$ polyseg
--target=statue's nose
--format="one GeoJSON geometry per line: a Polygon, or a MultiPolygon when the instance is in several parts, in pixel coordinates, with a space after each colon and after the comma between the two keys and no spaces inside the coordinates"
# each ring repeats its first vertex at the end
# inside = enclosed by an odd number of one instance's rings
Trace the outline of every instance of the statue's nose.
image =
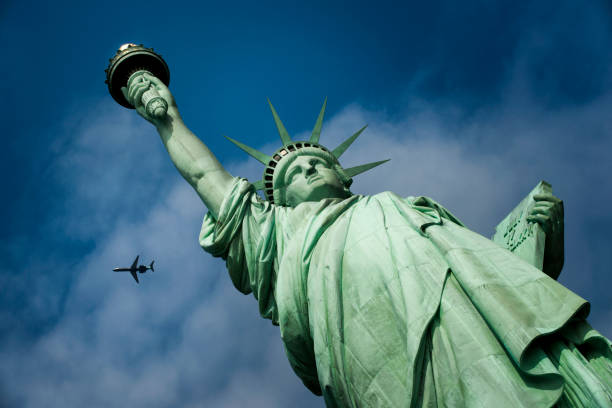
{"type": "Polygon", "coordinates": [[[311,175],[315,173],[316,171],[315,166],[311,164],[309,164],[306,170],[306,175],[311,175]]]}

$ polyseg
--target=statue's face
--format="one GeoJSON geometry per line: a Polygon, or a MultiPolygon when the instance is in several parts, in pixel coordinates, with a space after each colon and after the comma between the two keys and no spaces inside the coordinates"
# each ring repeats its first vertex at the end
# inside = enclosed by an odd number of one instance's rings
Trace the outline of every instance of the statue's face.
{"type": "Polygon", "coordinates": [[[319,201],[326,198],[344,198],[349,196],[350,194],[344,186],[337,173],[327,161],[319,157],[303,155],[297,158],[290,164],[286,171],[284,180],[286,201],[289,206],[294,207],[302,202],[311,201],[319,201]]]}

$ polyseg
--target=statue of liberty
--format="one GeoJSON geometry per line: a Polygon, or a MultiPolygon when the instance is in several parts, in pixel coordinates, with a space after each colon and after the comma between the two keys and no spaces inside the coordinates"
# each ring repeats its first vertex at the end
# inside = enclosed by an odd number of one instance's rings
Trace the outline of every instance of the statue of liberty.
{"type": "Polygon", "coordinates": [[[261,316],[278,325],[290,365],[306,386],[330,407],[612,407],[612,344],[586,322],[590,304],[554,280],[562,266],[562,202],[551,195],[538,196],[529,220],[543,227],[548,233],[543,272],[508,249],[468,229],[445,208],[428,197],[401,197],[388,191],[371,196],[354,195],[350,190],[353,177],[382,163],[382,161],[344,169],[337,160],[364,129],[358,131],[334,150],[319,143],[325,107],[324,103],[309,141],[293,141],[270,103],[283,146],[270,156],[233,140],[235,144],[266,166],[262,180],[254,183],[230,175],[210,151],[184,124],[170,91],[157,77],[144,73],[121,90],[137,112],[156,127],[175,166],[209,208],[201,229],[200,244],[206,251],[225,260],[234,286],[244,294],[252,293],[257,300],[261,316]],[[152,86],[167,103],[167,114],[153,115],[143,107],[142,96],[152,86]],[[264,200],[255,190],[263,190],[264,200]]]}

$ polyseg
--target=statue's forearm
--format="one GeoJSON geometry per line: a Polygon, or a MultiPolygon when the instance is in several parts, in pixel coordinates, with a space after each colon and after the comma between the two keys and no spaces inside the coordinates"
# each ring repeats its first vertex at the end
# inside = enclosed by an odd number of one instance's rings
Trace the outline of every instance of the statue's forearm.
{"type": "Polygon", "coordinates": [[[217,216],[223,199],[230,185],[232,178],[204,143],[186,127],[177,112],[169,112],[169,120],[157,127],[158,131],[171,159],[181,174],[197,192],[205,204],[215,217],[217,216]]]}

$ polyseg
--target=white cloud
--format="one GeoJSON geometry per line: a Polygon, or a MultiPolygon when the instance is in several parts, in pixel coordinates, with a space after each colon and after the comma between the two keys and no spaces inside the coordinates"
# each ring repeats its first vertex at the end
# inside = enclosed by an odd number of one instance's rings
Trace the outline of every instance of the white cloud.
{"type": "MultiPolygon", "coordinates": [[[[233,290],[222,262],[211,258],[198,247],[197,236],[205,208],[190,187],[179,178],[167,179],[168,161],[152,128],[130,112],[97,107],[98,120],[76,130],[73,142],[56,146],[62,158],[56,170],[63,179],[70,195],[56,223],[45,227],[48,231],[95,242],[95,249],[77,265],[61,265],[76,270],[60,322],[33,344],[13,344],[1,352],[3,386],[28,407],[97,406],[163,407],[170,406],[287,406],[298,401],[304,406],[324,405],[304,388],[285,360],[277,329],[258,316],[256,301],[233,290]],[[155,257],[157,271],[143,275],[139,286],[126,274],[114,274],[110,268],[129,263],[137,253],[144,263],[155,257]],[[139,145],[138,154],[127,145],[139,145]]],[[[367,122],[370,126],[341,160],[346,167],[391,157],[390,162],[355,179],[354,192],[368,194],[389,189],[403,195],[428,195],[439,201],[475,230],[489,236],[497,222],[542,178],[549,180],[566,205],[567,265],[561,281],[593,302],[593,323],[606,335],[612,334],[609,317],[612,309],[608,294],[607,255],[602,248],[610,248],[610,238],[596,233],[590,225],[612,225],[608,209],[612,200],[611,167],[612,132],[606,118],[612,110],[612,95],[606,95],[582,107],[547,110],[533,101],[517,64],[503,103],[466,117],[459,107],[446,108],[420,101],[411,102],[399,120],[352,104],[324,123],[322,143],[334,147],[367,122]]],[[[231,173],[257,180],[262,169],[257,162],[242,160],[229,163],[231,173]]],[[[58,294],[43,285],[35,289],[39,309],[59,304],[58,294]]],[[[264,152],[274,151],[275,145],[261,147],[264,152]]]]}
{"type": "MultiPolygon", "coordinates": [[[[197,239],[205,207],[188,185],[177,178],[158,189],[166,153],[149,145],[161,145],[148,125],[110,109],[95,121],[78,130],[74,136],[74,146],[67,151],[58,145],[59,163],[57,174],[65,180],[68,192],[67,209],[53,224],[43,227],[50,233],[95,240],[96,250],[74,266],[70,292],[63,306],[63,314],[56,326],[32,344],[13,344],[1,351],[3,365],[0,371],[4,387],[28,406],[106,406],[156,407],[200,405],[203,400],[226,400],[225,393],[233,392],[234,376],[246,377],[239,380],[245,389],[258,390],[260,402],[269,393],[272,402],[289,398],[314,399],[291,372],[278,337],[278,328],[258,317],[256,301],[233,290],[222,261],[214,259],[200,249],[197,239]],[[141,285],[136,285],[129,274],[112,273],[112,267],[130,263],[137,253],[144,263],[156,258],[156,271],[141,275],[141,285]],[[259,380],[262,373],[269,379],[280,378],[284,389],[261,389],[259,380]],[[142,143],[141,154],[134,157],[132,145],[142,143]],[[269,342],[275,343],[270,354],[269,342]]],[[[35,289],[38,307],[62,304],[55,289],[46,291],[39,280],[29,283],[35,289]]],[[[58,268],[68,268],[59,261],[58,268]]]]}

